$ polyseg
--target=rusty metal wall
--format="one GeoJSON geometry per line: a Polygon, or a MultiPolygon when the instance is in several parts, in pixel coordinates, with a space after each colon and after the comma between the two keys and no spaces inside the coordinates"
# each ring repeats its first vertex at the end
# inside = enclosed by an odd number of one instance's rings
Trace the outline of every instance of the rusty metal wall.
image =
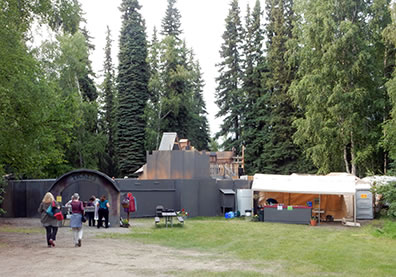
{"type": "Polygon", "coordinates": [[[141,177],[148,180],[165,179],[187,179],[210,178],[209,161],[209,156],[204,153],[193,151],[172,150],[174,151],[154,151],[150,154],[147,154],[147,164],[145,168],[145,174],[141,177]]]}

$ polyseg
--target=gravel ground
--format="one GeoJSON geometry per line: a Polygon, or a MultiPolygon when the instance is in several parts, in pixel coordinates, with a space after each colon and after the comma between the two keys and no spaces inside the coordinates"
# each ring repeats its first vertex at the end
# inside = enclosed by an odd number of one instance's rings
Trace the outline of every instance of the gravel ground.
{"type": "Polygon", "coordinates": [[[40,223],[39,219],[23,218],[0,218],[0,268],[1,276],[55,276],[69,276],[73,275],[86,276],[118,276],[187,276],[203,270],[217,274],[235,270],[248,271],[265,274],[271,274],[270,270],[259,270],[253,265],[224,256],[220,257],[213,254],[189,250],[180,250],[128,240],[105,238],[98,238],[98,235],[105,233],[124,233],[133,232],[133,224],[131,229],[117,227],[96,229],[92,227],[84,226],[84,231],[82,247],[74,247],[71,230],[68,226],[59,228],[56,243],[56,247],[48,248],[45,239],[45,232],[40,223]]]}

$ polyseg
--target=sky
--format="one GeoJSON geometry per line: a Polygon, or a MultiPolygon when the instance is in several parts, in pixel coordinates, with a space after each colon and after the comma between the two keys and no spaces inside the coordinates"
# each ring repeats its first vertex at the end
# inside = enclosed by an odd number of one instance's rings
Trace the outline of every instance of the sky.
{"type": "MultiPolygon", "coordinates": [[[[222,120],[221,118],[214,118],[219,109],[215,103],[215,92],[216,84],[215,79],[219,74],[215,65],[221,61],[219,52],[222,42],[222,35],[225,30],[225,19],[229,11],[231,0],[177,0],[176,5],[181,15],[181,28],[188,48],[192,48],[201,66],[205,85],[203,93],[208,113],[208,118],[210,130],[212,136],[219,131],[222,120]]],[[[113,63],[117,66],[118,44],[119,36],[121,25],[121,14],[118,8],[121,4],[121,0],[80,0],[87,22],[87,27],[90,34],[93,37],[92,42],[96,47],[91,56],[93,68],[100,80],[101,71],[103,67],[106,31],[107,25],[110,27],[113,41],[112,50],[113,63]]],[[[149,41],[153,31],[154,25],[160,32],[162,18],[164,17],[167,5],[167,0],[138,0],[142,7],[140,11],[146,23],[146,31],[149,41]]],[[[247,3],[253,8],[256,0],[239,0],[239,5],[241,9],[241,18],[243,23],[245,20],[247,3]]],[[[262,9],[264,6],[264,0],[260,0],[262,9]]]]}

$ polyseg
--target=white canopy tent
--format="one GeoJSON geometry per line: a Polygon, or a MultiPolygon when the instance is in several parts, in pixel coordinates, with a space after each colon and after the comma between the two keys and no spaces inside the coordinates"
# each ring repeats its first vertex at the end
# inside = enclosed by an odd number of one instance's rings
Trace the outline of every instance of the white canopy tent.
{"type": "Polygon", "coordinates": [[[355,198],[356,188],[356,177],[352,175],[346,174],[313,175],[300,175],[296,174],[288,175],[258,174],[255,173],[252,186],[252,191],[292,193],[327,195],[348,195],[353,196],[353,214],[354,222],[356,222],[356,202],[355,198]]]}
{"type": "Polygon", "coordinates": [[[266,191],[279,192],[298,193],[321,194],[344,195],[351,194],[355,194],[355,176],[351,175],[325,175],[327,176],[319,175],[299,175],[295,174],[289,175],[256,174],[255,174],[252,186],[252,191],[266,191]]]}

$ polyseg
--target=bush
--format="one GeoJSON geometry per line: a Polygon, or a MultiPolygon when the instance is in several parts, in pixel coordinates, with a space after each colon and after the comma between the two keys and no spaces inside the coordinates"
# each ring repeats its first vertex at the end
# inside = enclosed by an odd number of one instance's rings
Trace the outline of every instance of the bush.
{"type": "Polygon", "coordinates": [[[385,185],[377,186],[374,187],[374,192],[379,195],[381,195],[381,199],[380,204],[383,207],[387,207],[386,215],[387,215],[392,218],[396,218],[396,183],[393,182],[385,185]]]}
{"type": "Polygon", "coordinates": [[[7,212],[1,208],[1,205],[4,199],[3,194],[4,196],[5,191],[6,181],[2,175],[1,173],[0,178],[0,215],[4,214],[7,212]]]}

